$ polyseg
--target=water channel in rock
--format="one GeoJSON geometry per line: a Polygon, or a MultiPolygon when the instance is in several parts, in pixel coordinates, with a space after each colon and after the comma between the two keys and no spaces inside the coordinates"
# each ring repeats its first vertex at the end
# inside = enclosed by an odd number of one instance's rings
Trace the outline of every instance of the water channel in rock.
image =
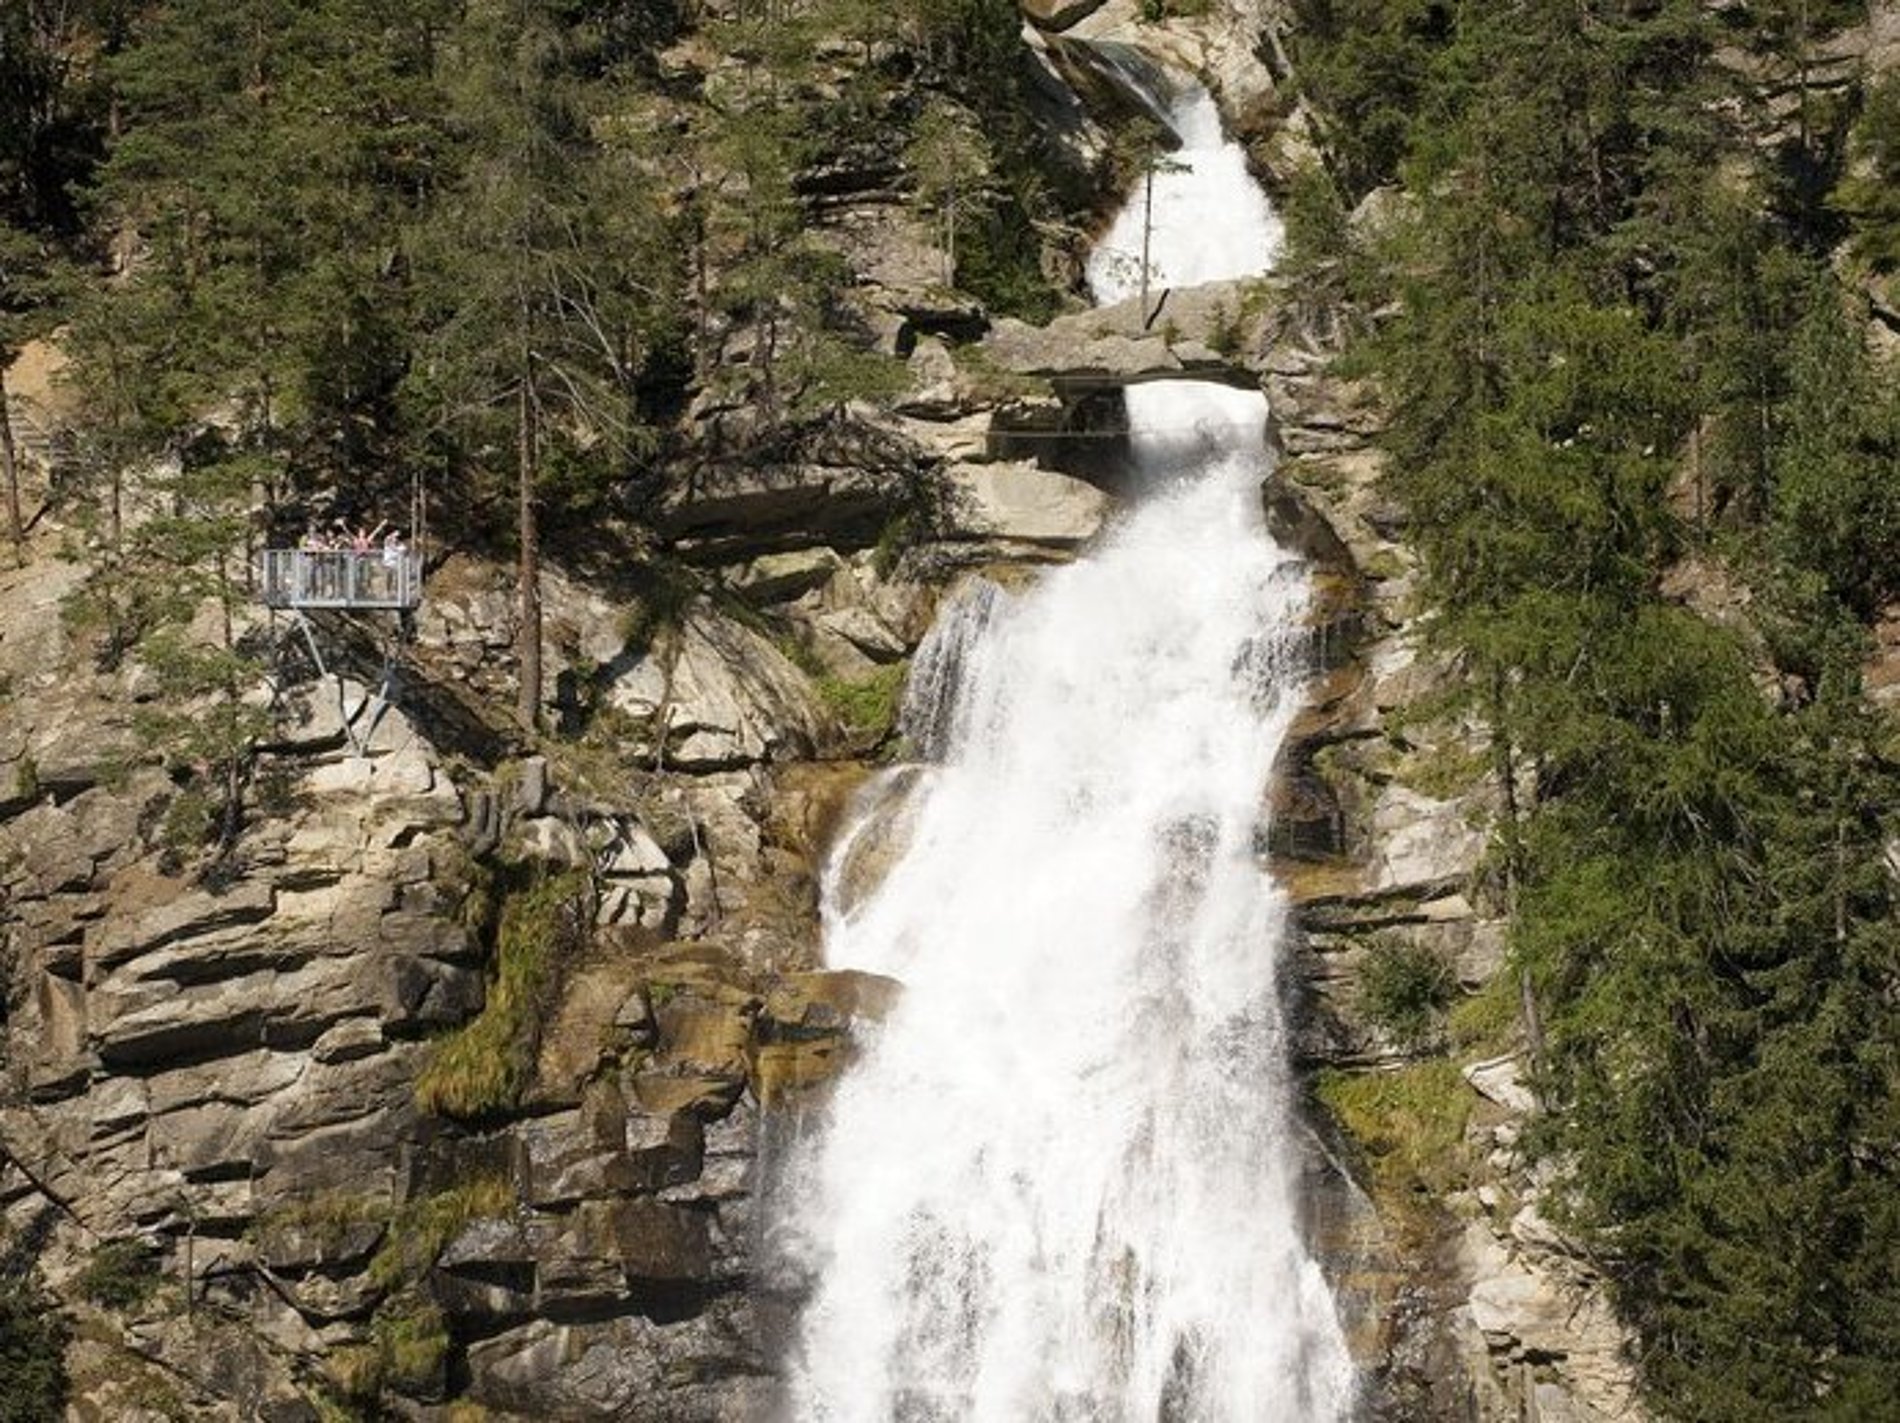
{"type": "MultiPolygon", "coordinates": [[[[1301,694],[1304,569],[1262,526],[1266,407],[1260,393],[1171,380],[1126,391],[1140,495],[1091,551],[1018,594],[980,583],[950,601],[914,667],[906,724],[927,766],[892,775],[834,855],[824,892],[828,965],[889,974],[905,987],[811,1132],[790,1150],[781,1246],[810,1284],[788,1368],[788,1415],[806,1423],[1082,1423],[1325,1423],[1351,1414],[1355,1382],[1330,1294],[1298,1231],[1296,1109],[1278,979],[1288,930],[1286,904],[1258,857],[1264,793],[1301,694]],[[855,837],[877,836],[886,866],[869,890],[850,884],[855,837]]],[[[1257,274],[1273,260],[1280,227],[1204,91],[1186,85],[1169,106],[1182,167],[1153,177],[1150,290],[1257,274]]],[[[1139,186],[1091,261],[1091,287],[1104,304],[1138,291],[1147,203],[1139,186]]]]}

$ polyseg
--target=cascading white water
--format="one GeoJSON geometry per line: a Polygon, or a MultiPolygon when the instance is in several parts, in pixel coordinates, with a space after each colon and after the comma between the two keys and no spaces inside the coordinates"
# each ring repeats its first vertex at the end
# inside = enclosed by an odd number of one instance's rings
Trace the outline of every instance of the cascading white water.
{"type": "MultiPolygon", "coordinates": [[[[790,1378],[788,1414],[804,1423],[979,1420],[983,1423],[1320,1423],[1349,1415],[1355,1384],[1329,1292],[1297,1233],[1286,1042],[1274,979],[1286,909],[1256,858],[1263,792],[1297,703],[1304,576],[1261,525],[1265,406],[1259,394],[1176,381],[1129,390],[1131,441],[1149,493],[1093,552],[1014,598],[992,588],[961,600],[920,655],[908,720],[940,764],[911,784],[903,816],[863,831],[904,841],[882,881],[849,903],[835,863],[825,889],[828,961],[898,977],[905,992],[837,1090],[822,1130],[793,1151],[788,1252],[813,1281],[790,1378]]],[[[1195,89],[1173,108],[1187,170],[1156,175],[1153,288],[1256,273],[1270,261],[1279,229],[1205,94],[1195,89]]],[[[1099,249],[1090,274],[1099,300],[1115,300],[1138,287],[1143,207],[1139,192],[1099,249]]]]}

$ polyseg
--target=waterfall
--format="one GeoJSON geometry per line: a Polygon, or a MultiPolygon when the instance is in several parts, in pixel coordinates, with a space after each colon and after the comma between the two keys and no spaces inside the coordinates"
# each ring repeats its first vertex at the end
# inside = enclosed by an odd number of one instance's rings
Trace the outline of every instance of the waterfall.
{"type": "MultiPolygon", "coordinates": [[[[937,765],[909,779],[899,835],[887,871],[864,893],[842,894],[835,863],[824,886],[828,962],[898,977],[905,992],[837,1088],[822,1125],[791,1151],[783,1250],[811,1285],[790,1370],[788,1416],[813,1423],[1321,1423],[1350,1415],[1355,1384],[1330,1295],[1298,1232],[1292,1093],[1276,975],[1286,935],[1286,905],[1254,854],[1263,795],[1299,698],[1304,572],[1262,527],[1265,401],[1255,393],[1175,381],[1131,389],[1127,403],[1145,494],[1088,555],[1018,594],[987,585],[953,605],[919,658],[906,716],[937,765]]],[[[1269,263],[1279,228],[1204,92],[1191,89],[1171,106],[1186,169],[1155,175],[1152,287],[1247,275],[1269,263]]],[[[1103,302],[1136,290],[1144,213],[1140,190],[1097,250],[1090,281],[1103,302]]]]}

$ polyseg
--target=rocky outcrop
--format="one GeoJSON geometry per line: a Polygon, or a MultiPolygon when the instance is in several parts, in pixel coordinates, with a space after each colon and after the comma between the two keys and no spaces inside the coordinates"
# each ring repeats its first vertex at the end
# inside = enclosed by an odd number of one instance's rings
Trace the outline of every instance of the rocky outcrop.
{"type": "MultiPolygon", "coordinates": [[[[77,1302],[119,1242],[131,1242],[143,1285],[94,1319],[72,1361],[85,1410],[121,1418],[161,1395],[193,1417],[313,1419],[318,1397],[381,1397],[424,1412],[451,1389],[508,1416],[751,1417],[770,1382],[748,1290],[753,1144],[760,1112],[793,1108],[848,1059],[851,1019],[883,1009],[891,984],[813,970],[813,857],[854,772],[783,766],[829,734],[830,714],[770,639],[701,594],[653,644],[630,652],[613,599],[557,575],[549,605],[564,674],[588,670],[596,715],[648,729],[611,745],[553,742],[550,756],[455,767],[430,739],[428,678],[500,686],[507,600],[491,597],[492,570],[467,564],[447,583],[386,705],[351,680],[287,686],[255,775],[260,791],[242,835],[215,860],[164,843],[175,784],[160,768],[109,764],[141,675],[135,667],[5,703],[0,734],[26,750],[0,823],[8,1007],[0,1114],[0,1206],[51,1282],[77,1302]],[[456,1117],[430,1111],[446,1043],[489,1019],[508,972],[494,904],[559,874],[582,886],[518,1090],[456,1117]],[[670,716],[636,700],[659,677],[670,716]]],[[[26,619],[72,583],[56,561],[0,579],[0,627],[34,630],[0,643],[9,674],[86,664],[57,619],[26,619]]],[[[853,566],[837,556],[822,571],[754,580],[760,599],[816,597],[853,566]]]]}
{"type": "Polygon", "coordinates": [[[1218,283],[1196,288],[1157,289],[1144,304],[1139,298],[1057,319],[1040,328],[1009,320],[999,321],[986,336],[983,349],[990,362],[1010,374],[1047,378],[1057,394],[1074,400],[1099,391],[1159,380],[1199,379],[1256,389],[1260,380],[1245,358],[1244,348],[1261,339],[1246,327],[1259,324],[1256,314],[1272,307],[1264,288],[1244,283],[1218,283]]]}
{"type": "MultiPolygon", "coordinates": [[[[437,567],[385,707],[371,692],[381,648],[363,627],[325,626],[347,683],[286,683],[246,832],[214,863],[179,855],[162,828],[179,787],[140,747],[138,671],[102,674],[56,615],[81,573],[50,550],[24,575],[0,574],[0,857],[7,976],[0,1208],[68,1301],[107,1242],[138,1241],[157,1284],[139,1303],[94,1309],[74,1359],[86,1416],[131,1417],[165,1389],[186,1417],[305,1420],[346,1394],[433,1419],[464,1398],[500,1417],[752,1417],[771,1400],[776,1300],[757,1288],[758,1140],[815,1101],[852,1052],[852,1022],[884,1012],[899,986],[817,967],[814,880],[843,806],[868,773],[850,754],[891,748],[890,705],[944,591],[971,570],[1007,584],[1088,544],[1110,516],[1120,386],[1182,375],[1266,389],[1284,462],[1263,493],[1271,526],[1316,568],[1313,693],[1264,816],[1263,842],[1299,911],[1309,1000],[1299,1047],[1307,1063],[1359,1081],[1418,1062],[1366,1003],[1366,964],[1395,947],[1434,955],[1474,1002],[1500,971],[1503,932],[1481,868],[1488,815],[1482,727],[1415,714],[1454,674],[1423,636],[1401,518],[1378,490],[1377,406],[1327,369],[1339,335],[1326,315],[1271,281],[1175,291],[1035,327],[997,320],[941,284],[941,261],[917,221],[894,207],[887,164],[815,178],[826,235],[861,277],[852,301],[909,383],[890,411],[847,410],[780,448],[747,444],[750,412],[707,400],[654,522],[609,569],[554,552],[543,581],[552,735],[537,740],[511,721],[515,605],[507,569],[463,553],[437,567]],[[524,1034],[485,1043],[481,1064],[520,1048],[520,1080],[464,1109],[424,1109],[454,1042],[514,994],[498,923],[526,887],[566,876],[575,885],[524,1034]]],[[[1307,1153],[1312,1226],[1386,1418],[1460,1417],[1469,1390],[1484,1417],[1590,1418],[1625,1398],[1620,1347],[1588,1268],[1546,1224],[1510,1147],[1528,1109],[1506,1040],[1455,1044],[1451,1087],[1471,1176],[1424,1216],[1398,1209],[1370,1154],[1322,1122],[1307,1153]]],[[[1240,5],[1209,24],[1142,25],[1142,40],[1211,77],[1227,110],[1283,156],[1299,129],[1277,96],[1265,6],[1240,5]]],[[[1059,149],[1077,170],[1101,158],[1106,135],[1062,78],[1088,69],[1073,41],[1129,32],[1134,4],[1042,5],[1037,75],[1059,149]]],[[[903,840],[901,775],[841,869],[847,895],[874,881],[903,840]]]]}
{"type": "Polygon", "coordinates": [[[1307,999],[1299,1036],[1302,1055],[1324,1074],[1320,1097],[1334,1107],[1335,1145],[1315,1151],[1311,1180],[1315,1237],[1371,1383],[1378,1417],[1589,1420],[1638,1417],[1627,1335],[1609,1310],[1600,1273],[1535,1208],[1551,1180],[1528,1169],[1513,1148],[1537,1104],[1521,1082],[1502,910],[1484,867],[1497,807],[1484,726],[1432,711],[1457,684],[1458,668],[1429,640],[1401,515],[1380,492],[1379,413],[1370,392],[1328,374],[1329,323],[1287,320],[1261,364],[1283,458],[1263,492],[1270,527],[1319,569],[1315,680],[1269,809],[1269,847],[1299,915],[1307,999]],[[1398,1020],[1371,986],[1391,962],[1431,966],[1439,1015],[1425,1032],[1398,1020]]]}
{"type": "Polygon", "coordinates": [[[849,1024],[857,1013],[878,1011],[892,987],[862,975],[813,972],[760,976],[729,950],[710,941],[642,949],[610,936],[589,960],[571,970],[559,1010],[542,1036],[531,1118],[440,1146],[432,1168],[446,1180],[485,1162],[505,1180],[511,1209],[460,1225],[433,1263],[431,1285],[455,1332],[469,1335],[467,1397],[493,1409],[539,1415],[697,1420],[758,1416],[770,1394],[774,1360],[765,1353],[749,1291],[755,1194],[754,1142],[760,1110],[779,1110],[831,1077],[849,1054],[849,1024]]]}
{"type": "MultiPolygon", "coordinates": [[[[75,792],[44,791],[0,826],[0,887],[7,907],[7,1077],[0,1113],[0,1200],[15,1227],[45,1215],[61,1224],[46,1256],[56,1279],[79,1268],[102,1242],[135,1236],[154,1249],[151,1265],[191,1306],[246,1319],[253,1352],[320,1353],[331,1321],[361,1307],[348,1290],[326,1289],[307,1301],[265,1288],[270,1276],[253,1229],[283,1202],[342,1187],[394,1196],[419,1122],[411,1088],[426,1038],[480,1009],[485,987],[476,947],[452,916],[464,854],[464,797],[403,713],[388,709],[357,753],[317,697],[295,712],[261,767],[297,810],[253,825],[210,876],[191,878],[171,868],[158,826],[176,788],[155,769],[108,776],[75,792]]],[[[193,1351],[170,1355],[165,1321],[154,1318],[149,1348],[210,1413],[295,1394],[288,1369],[260,1363],[240,1400],[193,1371],[208,1362],[193,1351]]],[[[109,723],[121,713],[103,696],[92,713],[109,723]]]]}

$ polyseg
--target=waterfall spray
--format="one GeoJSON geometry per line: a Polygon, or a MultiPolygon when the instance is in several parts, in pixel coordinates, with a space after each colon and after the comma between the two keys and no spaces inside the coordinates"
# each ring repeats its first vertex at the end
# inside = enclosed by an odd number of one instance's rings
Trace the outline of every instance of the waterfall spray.
{"type": "MultiPolygon", "coordinates": [[[[1306,585],[1301,563],[1267,536],[1260,507],[1266,405],[1259,393],[1171,381],[1128,391],[1131,439],[1145,494],[1093,552],[1018,595],[988,586],[958,601],[919,655],[906,717],[937,765],[909,786],[902,849],[879,884],[847,903],[827,875],[826,942],[830,964],[894,975],[906,991],[837,1089],[822,1127],[792,1153],[786,1251],[811,1280],[789,1382],[788,1414],[804,1423],[982,1420],[986,1423],[1327,1423],[1350,1415],[1355,1384],[1330,1295],[1297,1230],[1293,1091],[1276,975],[1286,936],[1286,904],[1255,858],[1263,792],[1298,704],[1306,585]]],[[[1204,92],[1190,89],[1171,108],[1183,166],[1155,174],[1151,270],[1130,270],[1148,216],[1138,195],[1100,244],[1090,275],[1098,299],[1258,272],[1270,262],[1280,229],[1204,92]]]]}

